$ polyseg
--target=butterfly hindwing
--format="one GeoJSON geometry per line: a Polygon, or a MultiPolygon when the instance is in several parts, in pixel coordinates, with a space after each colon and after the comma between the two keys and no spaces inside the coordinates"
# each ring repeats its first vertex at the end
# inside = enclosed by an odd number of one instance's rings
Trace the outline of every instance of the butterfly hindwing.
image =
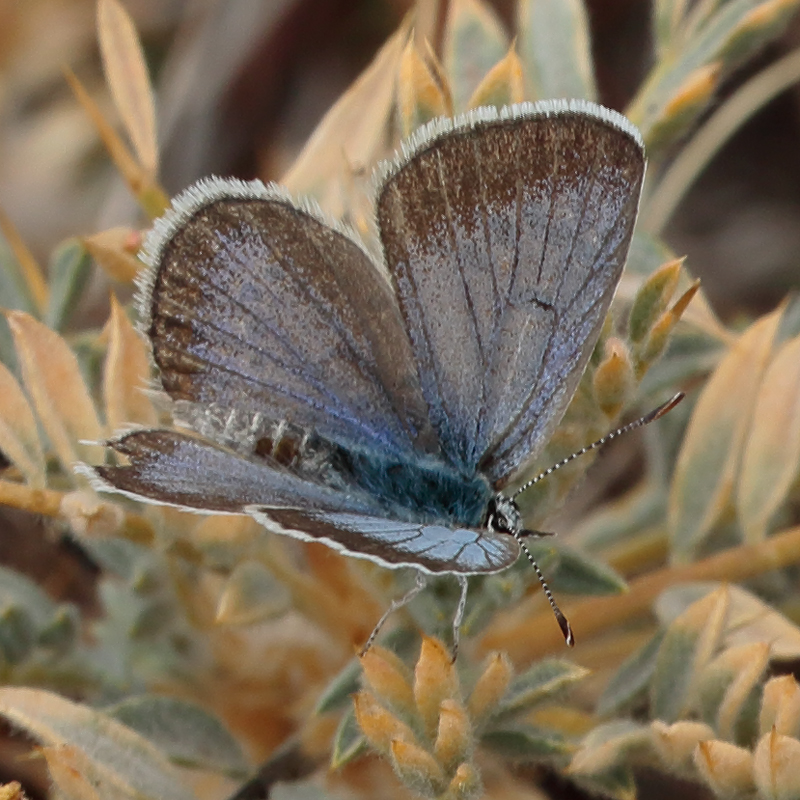
{"type": "Polygon", "coordinates": [[[128,462],[119,466],[96,466],[92,471],[102,482],[102,489],[111,487],[132,497],[205,512],[230,513],[246,513],[248,506],[257,503],[269,503],[287,507],[309,506],[333,512],[379,513],[380,508],[367,497],[337,491],[302,478],[265,459],[244,457],[240,454],[178,430],[138,430],[122,435],[108,444],[128,462]]]}
{"type": "Polygon", "coordinates": [[[520,547],[511,535],[498,533],[485,528],[465,528],[408,522],[357,513],[253,506],[248,512],[269,530],[309,541],[317,541],[354,556],[367,559],[389,568],[412,567],[430,574],[449,574],[464,575],[493,573],[505,569],[517,560],[520,547]]]}

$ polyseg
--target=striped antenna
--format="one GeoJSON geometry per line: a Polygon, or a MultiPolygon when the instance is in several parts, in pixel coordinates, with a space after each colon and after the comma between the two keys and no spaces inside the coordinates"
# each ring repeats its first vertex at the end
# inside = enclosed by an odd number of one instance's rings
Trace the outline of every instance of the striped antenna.
{"type": "Polygon", "coordinates": [[[598,448],[615,438],[657,420],[671,410],[685,398],[684,392],[679,392],[668,401],[647,414],[607,434],[601,438],[570,455],[525,483],[515,491],[510,499],[514,499],[529,488],[574,460],[590,451],[598,448]]]}
{"type": "MultiPolygon", "coordinates": [[[[607,434],[600,439],[574,453],[536,476],[521,486],[510,498],[512,502],[523,492],[541,480],[585,453],[598,448],[607,442],[621,435],[655,421],[675,407],[686,396],[681,392],[673,396],[670,400],[642,417],[607,434]]],[[[546,536],[552,534],[517,529],[510,531],[534,569],[566,642],[569,647],[574,646],[575,638],[569,622],[558,606],[546,581],[536,561],[523,541],[523,535],[546,536]]]]}

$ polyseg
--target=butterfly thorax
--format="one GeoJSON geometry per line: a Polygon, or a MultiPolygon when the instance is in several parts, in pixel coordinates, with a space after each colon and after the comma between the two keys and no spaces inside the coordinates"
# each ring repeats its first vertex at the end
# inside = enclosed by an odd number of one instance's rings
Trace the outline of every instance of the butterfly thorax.
{"type": "Polygon", "coordinates": [[[492,496],[488,482],[479,474],[467,478],[436,459],[394,456],[342,445],[283,421],[269,433],[259,436],[252,445],[252,455],[273,461],[305,479],[347,492],[362,492],[383,506],[388,516],[400,519],[436,523],[450,523],[472,527],[480,525],[486,517],[486,508],[492,496]]]}

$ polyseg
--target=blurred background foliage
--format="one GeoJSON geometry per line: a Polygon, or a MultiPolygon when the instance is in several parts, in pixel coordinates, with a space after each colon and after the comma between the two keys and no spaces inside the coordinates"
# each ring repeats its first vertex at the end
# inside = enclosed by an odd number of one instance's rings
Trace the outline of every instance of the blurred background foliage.
{"type": "Polygon", "coordinates": [[[365,797],[569,796],[581,791],[621,798],[662,795],[800,797],[800,692],[791,672],[800,652],[797,563],[800,558],[800,316],[790,292],[800,283],[800,170],[796,1],[782,0],[439,2],[296,0],[211,2],[0,0],[0,304],[9,311],[0,331],[0,561],[0,715],[41,745],[38,758],[19,760],[30,745],[18,734],[3,740],[0,780],[22,780],[30,796],[46,796],[49,774],[61,797],[228,797],[264,762],[242,797],[365,797]],[[690,399],[643,436],[610,446],[595,470],[566,470],[525,498],[527,520],[561,532],[569,547],[542,545],[536,552],[559,593],[589,596],[564,603],[581,646],[568,657],[527,565],[474,583],[458,665],[438,640],[417,636],[445,632],[456,597],[446,581],[426,593],[361,665],[351,656],[406,577],[260,532],[251,520],[193,516],[98,496],[71,469],[76,459],[97,464],[104,452],[94,443],[128,423],[154,424],[164,413],[139,391],[148,374],[147,353],[128,312],[141,230],[177,190],[209,172],[279,180],[370,237],[370,172],[417,124],[470,107],[563,95],[593,98],[626,112],[643,131],[651,161],[638,232],[614,310],[564,424],[537,464],[544,467],[605,432],[625,407],[651,405],[676,387],[688,390],[690,399]]]}

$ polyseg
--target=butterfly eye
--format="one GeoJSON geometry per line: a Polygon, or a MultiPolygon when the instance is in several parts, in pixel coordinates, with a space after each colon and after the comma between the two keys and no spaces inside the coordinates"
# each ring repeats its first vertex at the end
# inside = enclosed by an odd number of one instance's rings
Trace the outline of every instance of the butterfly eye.
{"type": "Polygon", "coordinates": [[[495,531],[515,535],[522,529],[522,518],[515,500],[498,493],[490,500],[486,521],[486,527],[495,531]]]}

